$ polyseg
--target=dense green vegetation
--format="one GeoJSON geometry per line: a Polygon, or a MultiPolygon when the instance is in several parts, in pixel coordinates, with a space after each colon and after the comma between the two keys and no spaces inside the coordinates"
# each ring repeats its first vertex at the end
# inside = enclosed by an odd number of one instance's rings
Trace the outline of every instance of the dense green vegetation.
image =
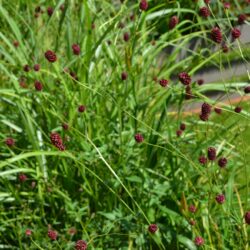
{"type": "MultiPolygon", "coordinates": [[[[249,101],[230,102],[232,94],[237,94],[245,99],[249,91],[249,44],[242,44],[237,30],[232,34],[232,27],[242,31],[238,15],[250,12],[250,5],[244,0],[231,1],[231,7],[226,9],[222,1],[212,1],[207,5],[202,1],[174,1],[62,0],[58,1],[4,0],[0,2],[1,39],[0,44],[0,198],[0,249],[122,249],[184,249],[249,250],[250,229],[249,162],[249,128],[250,110],[249,101]],[[223,72],[225,66],[232,69],[235,59],[246,67],[246,75],[214,83],[206,82],[202,85],[191,79],[197,72],[212,66],[223,72]],[[202,104],[200,113],[186,116],[185,105],[197,102],[202,104]],[[211,91],[221,91],[221,97],[215,100],[206,94],[211,91]],[[229,103],[221,101],[225,96],[229,103]]],[[[249,25],[246,15],[245,25],[249,25]]]]}

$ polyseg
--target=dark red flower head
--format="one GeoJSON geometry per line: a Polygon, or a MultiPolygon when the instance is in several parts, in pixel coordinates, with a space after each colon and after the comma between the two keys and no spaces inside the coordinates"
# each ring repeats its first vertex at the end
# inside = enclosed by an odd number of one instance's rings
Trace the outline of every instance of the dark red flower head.
{"type": "Polygon", "coordinates": [[[250,93],[250,84],[248,87],[247,85],[244,89],[244,91],[247,95],[248,94],[250,93]]]}
{"type": "Polygon", "coordinates": [[[240,37],[241,35],[241,33],[239,29],[237,28],[233,28],[231,32],[233,39],[236,39],[240,37]]]}
{"type": "Polygon", "coordinates": [[[244,216],[246,224],[250,225],[250,211],[248,211],[244,214],[246,215],[244,216]]]}
{"type": "Polygon", "coordinates": [[[56,132],[52,132],[50,135],[50,137],[51,143],[61,151],[64,151],[65,149],[65,147],[62,140],[61,136],[56,132]]]}
{"type": "Polygon", "coordinates": [[[205,5],[206,4],[209,4],[210,2],[210,0],[204,0],[205,5]]]}
{"type": "Polygon", "coordinates": [[[200,8],[199,12],[200,16],[204,17],[205,18],[209,17],[210,15],[210,9],[209,11],[208,7],[203,7],[201,8],[200,8]]]}
{"type": "Polygon", "coordinates": [[[179,138],[182,134],[184,132],[181,130],[177,130],[176,133],[176,134],[179,138]]]}
{"type": "Polygon", "coordinates": [[[150,233],[154,233],[158,230],[158,226],[156,224],[152,224],[148,226],[148,230],[150,233]]]}
{"type": "Polygon", "coordinates": [[[15,140],[12,138],[6,138],[5,140],[5,144],[10,147],[13,147],[15,144],[15,140]]]}
{"type": "Polygon", "coordinates": [[[244,14],[240,14],[238,17],[238,24],[240,25],[244,24],[246,19],[247,19],[247,16],[244,14]]]}
{"type": "Polygon", "coordinates": [[[25,81],[26,80],[21,79],[19,82],[20,87],[23,88],[27,88],[28,87],[25,81]]]}
{"type": "Polygon", "coordinates": [[[208,150],[207,154],[208,152],[208,159],[212,161],[214,161],[216,158],[216,149],[212,147],[209,147],[208,150]]]}
{"type": "Polygon", "coordinates": [[[211,31],[211,38],[214,42],[219,43],[223,42],[222,41],[222,34],[220,28],[216,27],[214,27],[211,31]]]}
{"type": "Polygon", "coordinates": [[[139,7],[142,11],[146,11],[148,8],[148,4],[147,0],[141,0],[139,6],[139,7]]]}
{"type": "Polygon", "coordinates": [[[26,229],[25,234],[27,236],[31,236],[32,232],[30,229],[26,229]]]}
{"type": "Polygon", "coordinates": [[[200,164],[205,165],[207,162],[207,158],[204,156],[200,156],[199,159],[200,164]]]}
{"type": "Polygon", "coordinates": [[[127,72],[122,72],[121,74],[121,78],[124,82],[126,80],[128,76],[127,72]]]}
{"type": "Polygon", "coordinates": [[[209,117],[209,114],[205,113],[201,113],[200,116],[199,114],[200,120],[204,121],[208,121],[209,117]]]}
{"type": "Polygon", "coordinates": [[[74,44],[73,43],[72,48],[74,55],[80,55],[81,51],[80,46],[78,44],[74,44]]]}
{"type": "Polygon", "coordinates": [[[192,227],[193,226],[197,223],[196,222],[195,220],[191,218],[189,221],[189,223],[192,227]]]}
{"type": "Polygon", "coordinates": [[[168,84],[168,80],[164,79],[160,79],[162,80],[159,80],[159,84],[163,87],[166,87],[168,84]]]}
{"type": "Polygon", "coordinates": [[[203,85],[204,84],[204,80],[202,79],[198,79],[197,81],[198,85],[203,85]]]}
{"type": "Polygon", "coordinates": [[[75,250],[86,250],[87,248],[87,242],[83,240],[78,240],[75,245],[75,250]]]}
{"type": "Polygon", "coordinates": [[[173,16],[170,18],[169,25],[169,29],[173,29],[179,22],[179,18],[177,16],[173,16]]]}
{"type": "Polygon", "coordinates": [[[203,103],[201,109],[201,113],[204,114],[210,114],[211,112],[211,106],[207,103],[203,103]]]}
{"type": "Polygon", "coordinates": [[[25,182],[27,180],[27,176],[25,174],[21,173],[22,174],[19,174],[18,178],[20,182],[25,182]]]}
{"type": "Polygon", "coordinates": [[[152,40],[151,43],[152,46],[155,46],[156,42],[155,40],[152,40]]]}
{"type": "Polygon", "coordinates": [[[52,7],[48,7],[47,9],[47,13],[50,17],[51,15],[52,17],[54,10],[52,7]]]}
{"type": "Polygon", "coordinates": [[[198,236],[197,236],[194,241],[195,245],[198,246],[202,246],[204,243],[204,239],[202,237],[198,236]]]}
{"type": "Polygon", "coordinates": [[[236,106],[234,110],[236,113],[240,113],[242,110],[242,108],[238,106],[237,107],[236,106]]]}
{"type": "Polygon", "coordinates": [[[178,75],[180,82],[181,80],[181,83],[185,85],[189,85],[190,84],[192,80],[188,73],[186,72],[182,72],[178,75]]]}
{"type": "Polygon", "coordinates": [[[14,41],[13,44],[16,48],[17,47],[19,46],[19,42],[18,41],[14,41]]]}
{"type": "Polygon", "coordinates": [[[216,199],[216,200],[219,204],[223,204],[225,201],[225,196],[222,194],[218,194],[215,199],[216,199]]]}
{"type": "Polygon", "coordinates": [[[218,161],[218,165],[222,168],[224,168],[227,164],[228,162],[226,158],[224,157],[220,158],[218,161]]]}
{"type": "Polygon", "coordinates": [[[40,65],[39,64],[35,64],[34,67],[33,67],[35,71],[39,71],[40,69],[40,65]]]}
{"type": "Polygon", "coordinates": [[[137,134],[136,133],[134,137],[137,143],[140,143],[144,141],[144,138],[142,134],[138,133],[137,134]]]}
{"type": "Polygon", "coordinates": [[[195,213],[197,210],[196,206],[192,204],[191,204],[188,209],[190,209],[188,210],[192,213],[195,213]]]}
{"type": "Polygon", "coordinates": [[[53,145],[62,144],[62,140],[60,135],[58,133],[54,132],[50,134],[50,138],[53,145]]]}
{"type": "Polygon", "coordinates": [[[223,43],[222,48],[223,53],[227,53],[229,51],[229,47],[225,44],[224,45],[223,43]]]}
{"type": "Polygon", "coordinates": [[[56,240],[58,235],[56,231],[50,230],[48,230],[48,237],[52,240],[54,240],[52,241],[56,240]]]}
{"type": "Polygon", "coordinates": [[[74,80],[78,80],[77,74],[75,72],[71,71],[70,70],[70,75],[74,80]]]}
{"type": "Polygon", "coordinates": [[[214,110],[217,114],[221,114],[222,113],[222,109],[217,107],[215,107],[214,110]]]}
{"type": "Polygon", "coordinates": [[[40,13],[41,12],[41,8],[42,7],[39,6],[35,7],[35,11],[36,13],[40,13]]]}
{"type": "Polygon", "coordinates": [[[48,61],[52,63],[56,61],[57,60],[57,56],[56,55],[53,51],[49,50],[45,52],[45,57],[48,61]]]}
{"type": "Polygon", "coordinates": [[[223,4],[225,9],[229,9],[231,5],[230,4],[229,2],[226,2],[223,4]]]}
{"type": "Polygon", "coordinates": [[[23,66],[23,70],[26,72],[29,72],[30,70],[29,64],[28,66],[27,64],[23,66]]]}
{"type": "Polygon", "coordinates": [[[43,88],[43,86],[41,82],[36,80],[34,85],[36,90],[39,91],[41,91],[43,88]]]}
{"type": "Polygon", "coordinates": [[[180,124],[180,128],[183,132],[186,128],[186,125],[183,123],[180,124]]]}
{"type": "Polygon", "coordinates": [[[129,41],[130,37],[129,33],[127,32],[125,32],[123,36],[124,41],[127,42],[129,41]]]}
{"type": "Polygon", "coordinates": [[[69,125],[67,123],[63,123],[62,126],[62,127],[64,130],[68,130],[69,129],[69,125]]]}
{"type": "Polygon", "coordinates": [[[84,105],[80,105],[78,108],[78,112],[82,113],[83,112],[87,109],[86,108],[84,105]]]}

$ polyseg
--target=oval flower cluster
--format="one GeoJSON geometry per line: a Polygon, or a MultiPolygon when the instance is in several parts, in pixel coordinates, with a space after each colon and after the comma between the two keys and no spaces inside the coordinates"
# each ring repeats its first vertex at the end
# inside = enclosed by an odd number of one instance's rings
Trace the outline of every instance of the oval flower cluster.
{"type": "Polygon", "coordinates": [[[64,145],[61,137],[58,133],[54,132],[53,131],[50,135],[50,137],[51,143],[61,151],[64,151],[66,149],[64,145]]]}

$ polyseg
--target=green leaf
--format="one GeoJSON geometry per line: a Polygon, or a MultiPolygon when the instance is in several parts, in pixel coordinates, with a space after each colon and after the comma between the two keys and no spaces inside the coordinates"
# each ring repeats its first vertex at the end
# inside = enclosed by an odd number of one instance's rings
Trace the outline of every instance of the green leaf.
{"type": "Polygon", "coordinates": [[[127,180],[131,182],[133,182],[142,183],[142,179],[140,177],[136,176],[129,176],[131,177],[126,177],[127,180]]]}

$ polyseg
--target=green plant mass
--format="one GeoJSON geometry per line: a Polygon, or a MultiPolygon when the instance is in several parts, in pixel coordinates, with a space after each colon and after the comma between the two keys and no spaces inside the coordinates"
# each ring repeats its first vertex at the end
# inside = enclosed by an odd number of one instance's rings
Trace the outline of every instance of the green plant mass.
{"type": "Polygon", "coordinates": [[[250,47],[250,0],[187,0],[183,1],[151,0],[0,0],[0,249],[36,250],[63,250],[159,250],[250,250],[250,134],[249,130],[250,110],[250,75],[249,71],[250,47]]]}

